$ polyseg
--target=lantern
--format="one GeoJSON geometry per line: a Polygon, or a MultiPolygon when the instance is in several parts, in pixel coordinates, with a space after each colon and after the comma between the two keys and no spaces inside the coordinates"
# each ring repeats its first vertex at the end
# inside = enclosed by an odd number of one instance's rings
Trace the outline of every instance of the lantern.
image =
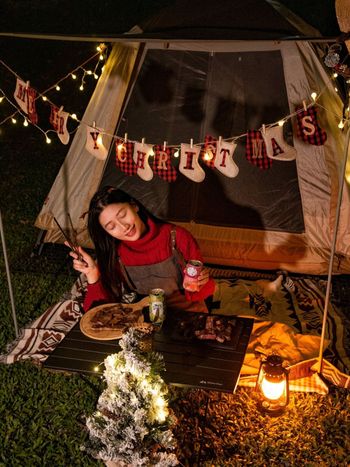
{"type": "Polygon", "coordinates": [[[283,359],[277,355],[271,355],[261,362],[256,385],[256,390],[259,396],[259,407],[261,411],[270,415],[275,416],[280,415],[285,409],[289,402],[288,372],[282,365],[283,359]]]}

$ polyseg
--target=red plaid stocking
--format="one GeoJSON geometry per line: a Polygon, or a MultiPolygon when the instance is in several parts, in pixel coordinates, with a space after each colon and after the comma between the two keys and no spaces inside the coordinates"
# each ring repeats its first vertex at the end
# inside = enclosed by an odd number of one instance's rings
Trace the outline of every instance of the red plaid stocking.
{"type": "Polygon", "coordinates": [[[298,111],[297,116],[297,133],[298,137],[304,141],[317,146],[323,145],[327,139],[327,135],[325,131],[318,125],[316,108],[313,106],[306,109],[298,111]]]}
{"type": "Polygon", "coordinates": [[[260,131],[256,130],[248,130],[246,141],[246,157],[249,162],[254,165],[263,170],[270,168],[273,162],[267,155],[266,148],[265,144],[260,131]]]}
{"type": "Polygon", "coordinates": [[[154,148],[155,154],[153,164],[153,172],[157,174],[161,178],[168,182],[174,182],[177,177],[177,173],[175,169],[172,165],[171,160],[175,152],[175,148],[166,147],[164,151],[163,146],[157,145],[154,148]]]}
{"type": "Polygon", "coordinates": [[[135,164],[133,159],[134,145],[132,142],[126,141],[126,142],[122,139],[117,138],[115,142],[116,158],[116,166],[123,172],[130,176],[136,175],[137,171],[137,167],[135,164]]]}
{"type": "Polygon", "coordinates": [[[208,166],[212,168],[216,167],[215,166],[215,159],[217,146],[216,145],[216,139],[209,135],[206,135],[204,145],[201,152],[201,157],[203,162],[208,166]]]}

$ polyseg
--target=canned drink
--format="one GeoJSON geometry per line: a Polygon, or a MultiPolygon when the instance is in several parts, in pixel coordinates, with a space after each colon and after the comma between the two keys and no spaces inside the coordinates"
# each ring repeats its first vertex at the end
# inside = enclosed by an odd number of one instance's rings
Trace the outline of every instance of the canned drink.
{"type": "Polygon", "coordinates": [[[195,292],[199,291],[199,287],[198,280],[200,274],[203,267],[203,263],[201,261],[197,260],[189,260],[186,265],[184,272],[184,276],[183,285],[184,289],[188,291],[195,292]]]}
{"type": "Polygon", "coordinates": [[[152,289],[149,294],[150,301],[149,302],[149,314],[150,320],[153,324],[157,325],[161,325],[165,319],[165,293],[163,289],[158,288],[156,289],[152,289]]]}

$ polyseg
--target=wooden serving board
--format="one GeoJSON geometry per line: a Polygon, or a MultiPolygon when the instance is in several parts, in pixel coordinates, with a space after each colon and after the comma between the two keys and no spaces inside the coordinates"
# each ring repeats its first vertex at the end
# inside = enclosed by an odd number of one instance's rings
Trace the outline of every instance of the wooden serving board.
{"type": "Polygon", "coordinates": [[[111,303],[100,305],[91,309],[83,315],[80,321],[80,326],[81,332],[92,339],[101,340],[107,340],[120,339],[125,331],[125,329],[115,328],[117,329],[109,328],[96,328],[92,327],[92,320],[99,311],[122,305],[125,308],[130,308],[133,313],[139,311],[139,316],[136,322],[131,320],[130,326],[141,328],[150,324],[144,323],[144,318],[141,310],[149,304],[149,297],[145,297],[137,303],[129,304],[125,304],[111,303]]]}

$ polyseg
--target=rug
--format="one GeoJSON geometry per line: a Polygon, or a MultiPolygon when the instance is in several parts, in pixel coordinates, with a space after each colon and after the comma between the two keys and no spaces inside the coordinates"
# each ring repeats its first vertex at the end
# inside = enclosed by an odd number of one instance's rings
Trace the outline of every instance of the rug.
{"type": "MultiPolygon", "coordinates": [[[[308,278],[288,279],[279,275],[272,280],[268,275],[259,276],[255,274],[254,279],[242,277],[237,273],[235,277],[215,279],[217,285],[213,301],[213,313],[229,314],[254,317],[256,321],[250,341],[239,384],[247,386],[254,386],[261,356],[273,350],[284,355],[290,369],[291,389],[318,392],[323,394],[327,393],[327,387],[315,370],[319,348],[325,296],[325,282],[308,278]]],[[[0,356],[0,363],[8,364],[27,359],[42,363],[79,320],[82,315],[82,304],[86,286],[86,281],[82,275],[74,285],[71,291],[64,296],[62,300],[46,310],[41,316],[21,330],[19,337],[8,346],[7,353],[0,356]]],[[[345,317],[338,308],[330,304],[326,326],[327,347],[324,354],[323,376],[332,383],[342,387],[350,387],[350,334],[345,325],[345,317]]],[[[221,269],[221,275],[226,276],[221,269]]]]}

